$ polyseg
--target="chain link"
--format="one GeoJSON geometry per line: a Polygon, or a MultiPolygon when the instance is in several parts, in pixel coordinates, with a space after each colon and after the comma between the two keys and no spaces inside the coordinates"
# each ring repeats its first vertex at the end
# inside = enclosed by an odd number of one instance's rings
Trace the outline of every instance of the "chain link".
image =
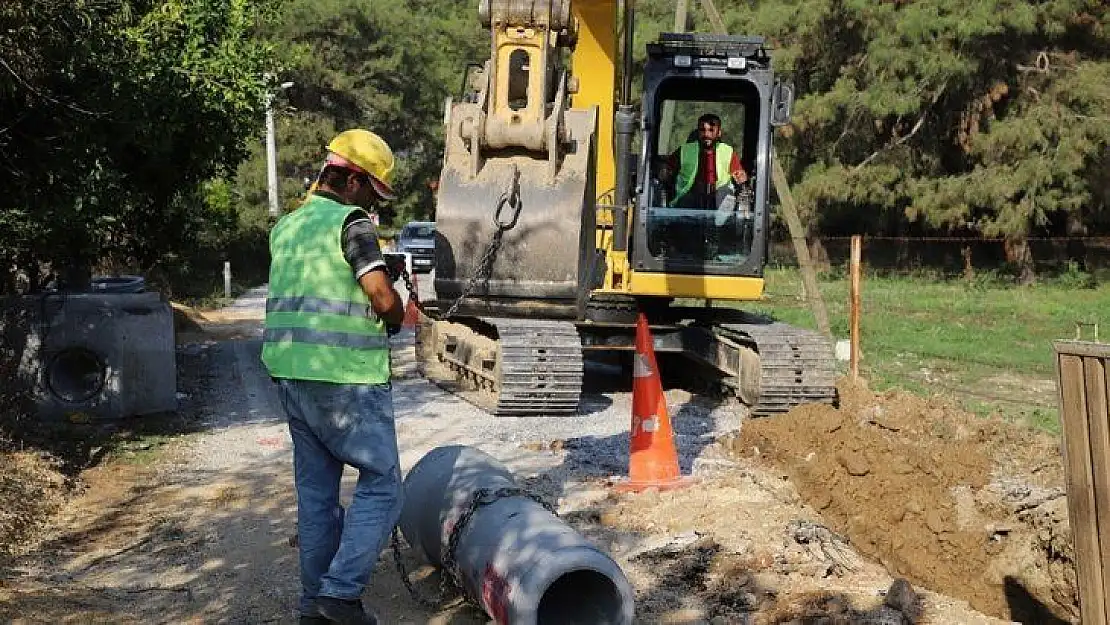
{"type": "Polygon", "coordinates": [[[514,228],[519,218],[522,205],[520,196],[519,169],[514,164],[512,178],[508,188],[499,198],[493,216],[495,230],[488,245],[475,270],[460,294],[442,315],[436,316],[430,315],[423,307],[406,266],[401,268],[401,276],[409,293],[409,300],[426,315],[438,320],[446,320],[454,315],[463,301],[469,296],[478,284],[488,282],[496,256],[501,247],[505,232],[514,228]],[[506,207],[510,208],[506,218],[501,213],[506,207]]]}
{"type": "Polygon", "coordinates": [[[555,517],[559,515],[552,504],[536,495],[518,487],[503,487],[495,489],[482,488],[475,491],[451,529],[446,546],[441,549],[441,561],[444,574],[440,581],[439,597],[432,599],[427,598],[416,590],[403,563],[400,544],[401,536],[399,528],[394,528],[391,544],[395,565],[404,585],[412,598],[423,606],[434,608],[440,606],[452,590],[466,596],[462,580],[461,572],[456,559],[458,545],[464,530],[470,522],[474,514],[482,507],[494,503],[500,499],[514,497],[526,497],[536,502],[555,517]]]}
{"type": "Polygon", "coordinates": [[[443,601],[447,596],[446,587],[446,583],[441,581],[440,595],[434,599],[430,599],[418,592],[411,580],[404,564],[401,548],[401,533],[399,527],[395,526],[392,533],[391,545],[395,566],[400,578],[408,593],[416,602],[425,607],[432,608],[436,608],[441,605],[443,601]]]}

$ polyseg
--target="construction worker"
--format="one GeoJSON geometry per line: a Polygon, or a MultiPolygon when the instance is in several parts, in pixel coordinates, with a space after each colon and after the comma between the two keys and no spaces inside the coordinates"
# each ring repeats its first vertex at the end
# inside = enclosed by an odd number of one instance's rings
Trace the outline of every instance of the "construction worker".
{"type": "Polygon", "coordinates": [[[716,114],[704,114],[698,119],[697,139],[689,141],[669,156],[664,162],[660,172],[660,179],[667,183],[675,179],[674,199],[669,203],[672,207],[716,209],[718,204],[718,196],[722,191],[726,192],[730,182],[741,184],[747,181],[748,177],[742,166],[739,156],[732,146],[720,141],[721,133],[721,120],[716,114]]]}
{"type": "Polygon", "coordinates": [[[308,201],[276,222],[270,237],[271,262],[262,359],[277,384],[293,442],[301,583],[300,624],[377,624],[377,618],[366,611],[360,599],[380,553],[398,519],[401,505],[401,481],[390,382],[389,333],[403,323],[403,307],[377,243],[376,231],[366,211],[395,196],[390,184],[395,161],[390,147],[378,136],[366,130],[347,130],[329,143],[326,161],[308,201]],[[340,482],[345,464],[355,467],[360,474],[348,510],[340,507],[340,482]]]}

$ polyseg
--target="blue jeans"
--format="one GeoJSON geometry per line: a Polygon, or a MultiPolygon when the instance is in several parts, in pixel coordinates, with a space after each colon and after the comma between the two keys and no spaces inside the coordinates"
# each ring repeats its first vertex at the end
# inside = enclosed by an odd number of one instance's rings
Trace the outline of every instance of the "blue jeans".
{"type": "Polygon", "coordinates": [[[351,600],[360,597],[400,515],[402,496],[399,461],[390,385],[352,385],[298,380],[278,379],[279,390],[293,442],[295,482],[298,506],[298,535],[302,592],[300,607],[302,614],[315,614],[314,600],[317,595],[351,600]],[[339,501],[343,465],[351,465],[360,472],[349,508],[344,513],[339,501]]]}

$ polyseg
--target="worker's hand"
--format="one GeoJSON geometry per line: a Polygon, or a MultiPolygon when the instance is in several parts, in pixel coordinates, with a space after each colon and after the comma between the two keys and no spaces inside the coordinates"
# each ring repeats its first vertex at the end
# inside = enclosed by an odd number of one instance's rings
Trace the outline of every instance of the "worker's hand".
{"type": "Polygon", "coordinates": [[[732,172],[732,180],[737,184],[742,184],[748,181],[748,176],[743,169],[732,172]]]}

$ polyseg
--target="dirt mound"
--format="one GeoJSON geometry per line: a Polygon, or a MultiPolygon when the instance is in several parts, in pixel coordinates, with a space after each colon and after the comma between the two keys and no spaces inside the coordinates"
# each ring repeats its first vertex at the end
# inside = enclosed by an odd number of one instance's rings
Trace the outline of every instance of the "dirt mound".
{"type": "Polygon", "coordinates": [[[881,562],[891,574],[965,600],[981,611],[1004,618],[1029,616],[1038,622],[1049,613],[1071,620],[1077,616],[1071,542],[1067,524],[1061,460],[1056,439],[997,419],[980,418],[941,402],[899,392],[875,395],[862,386],[840,385],[840,409],[821,405],[802,406],[781,417],[749,421],[728,446],[734,454],[772,464],[787,473],[807,502],[819,511],[831,527],[848,536],[858,551],[881,562]]]}
{"type": "Polygon", "coordinates": [[[20,553],[39,532],[47,520],[61,505],[68,490],[66,480],[56,463],[48,461],[36,453],[6,450],[7,445],[0,445],[0,555],[8,556],[20,553]]]}

